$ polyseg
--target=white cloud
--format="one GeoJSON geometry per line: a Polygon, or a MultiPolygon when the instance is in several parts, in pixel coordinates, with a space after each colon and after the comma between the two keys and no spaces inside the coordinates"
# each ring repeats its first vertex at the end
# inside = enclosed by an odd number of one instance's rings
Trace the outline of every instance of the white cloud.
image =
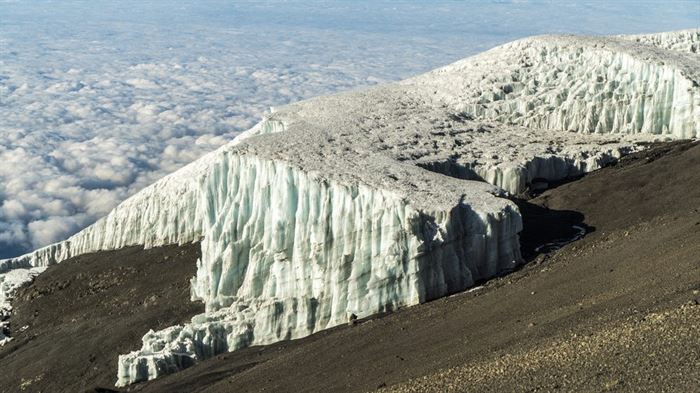
{"type": "Polygon", "coordinates": [[[0,181],[0,258],[15,255],[66,237],[107,213],[111,208],[146,185],[232,139],[239,132],[252,126],[267,108],[308,97],[401,78],[439,66],[521,36],[551,32],[616,33],[668,30],[699,25],[687,7],[700,7],[692,2],[677,6],[651,4],[636,8],[633,2],[499,4],[495,2],[464,3],[456,2],[397,3],[386,1],[363,3],[332,1],[322,5],[305,2],[225,2],[205,0],[174,8],[173,1],[149,2],[130,0],[115,2],[9,2],[0,0],[0,181]]]}
{"type": "Polygon", "coordinates": [[[136,88],[141,89],[155,89],[160,88],[158,84],[150,80],[139,78],[135,79],[130,79],[126,81],[128,84],[136,88]]]}
{"type": "Polygon", "coordinates": [[[80,226],[73,217],[51,217],[41,220],[32,221],[27,224],[29,234],[33,247],[37,248],[47,244],[62,240],[77,230],[80,226]]]}
{"type": "Polygon", "coordinates": [[[3,216],[10,220],[21,220],[26,216],[27,212],[25,207],[20,201],[16,200],[5,200],[3,204],[2,203],[2,208],[3,216]]]}

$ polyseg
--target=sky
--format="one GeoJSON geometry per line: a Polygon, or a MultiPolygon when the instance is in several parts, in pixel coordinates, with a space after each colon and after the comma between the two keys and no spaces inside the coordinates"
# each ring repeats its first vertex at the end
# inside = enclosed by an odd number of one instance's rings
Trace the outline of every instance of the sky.
{"type": "Polygon", "coordinates": [[[643,33],[700,27],[700,0],[682,1],[524,1],[487,0],[481,1],[182,1],[166,0],[152,1],[0,0],[0,258],[15,256],[64,239],[108,213],[118,203],[154,181],[227,142],[256,123],[268,108],[310,97],[397,80],[441,66],[517,38],[546,33],[605,34],[643,33]]]}

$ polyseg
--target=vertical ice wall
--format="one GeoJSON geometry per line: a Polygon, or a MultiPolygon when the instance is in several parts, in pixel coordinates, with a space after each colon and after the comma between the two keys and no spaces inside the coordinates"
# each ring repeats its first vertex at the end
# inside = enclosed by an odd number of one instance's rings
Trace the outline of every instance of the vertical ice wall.
{"type": "Polygon", "coordinates": [[[451,209],[418,210],[394,192],[358,184],[342,184],[317,174],[303,172],[283,162],[227,153],[211,170],[202,185],[204,227],[201,262],[192,284],[193,298],[205,301],[207,313],[193,318],[192,323],[146,334],[141,350],[119,357],[119,386],[147,379],[190,365],[194,360],[245,347],[301,337],[348,321],[349,316],[363,317],[415,304],[468,288],[475,282],[515,267],[520,261],[518,234],[522,225],[516,207],[509,202],[484,192],[489,202],[476,211],[456,198],[451,209]]]}
{"type": "MultiPolygon", "coordinates": [[[[471,286],[475,278],[489,277],[518,262],[516,241],[521,222],[513,207],[474,209],[470,202],[453,204],[449,209],[415,209],[401,193],[391,193],[388,188],[363,186],[361,182],[340,182],[296,168],[283,161],[230,153],[211,169],[201,192],[204,231],[203,256],[192,284],[193,298],[205,301],[208,311],[188,324],[146,334],[141,350],[119,357],[118,386],[150,378],[185,367],[200,359],[253,344],[264,344],[303,336],[345,322],[350,314],[360,317],[420,302],[471,286]]],[[[489,120],[540,130],[587,133],[663,134],[681,138],[697,137],[700,115],[697,73],[682,55],[664,54],[667,65],[651,47],[629,46],[613,40],[546,37],[516,42],[403,83],[407,87],[404,93],[388,89],[315,101],[285,109],[286,114],[298,120],[299,132],[312,132],[307,127],[336,130],[313,142],[332,145],[352,132],[364,133],[369,122],[374,125],[367,135],[398,129],[403,137],[413,136],[415,145],[420,145],[422,118],[437,113],[425,107],[453,107],[460,118],[489,120]],[[409,111],[413,118],[400,117],[409,111]],[[387,100],[401,103],[392,107],[387,100]]],[[[475,176],[511,190],[519,190],[536,176],[553,180],[599,167],[622,154],[625,146],[615,150],[601,148],[588,155],[579,150],[570,155],[558,153],[526,154],[520,161],[488,161],[483,165],[471,163],[458,153],[451,156],[447,170],[434,161],[424,166],[438,172],[473,171],[475,176]]],[[[349,152],[362,161],[363,151],[374,151],[377,145],[339,144],[340,149],[316,152],[322,157],[349,152]]],[[[444,132],[434,132],[433,148],[456,141],[444,132]]],[[[411,147],[410,157],[429,155],[430,146],[411,147]]],[[[479,143],[473,143],[465,157],[474,159],[481,156],[479,143]]],[[[485,133],[478,126],[470,132],[485,133]]],[[[302,149],[299,154],[316,154],[302,149]]]]}
{"type": "Polygon", "coordinates": [[[249,130],[241,134],[232,142],[152,184],[119,205],[106,216],[80,232],[66,240],[37,250],[19,257],[0,260],[0,273],[19,268],[47,266],[57,263],[74,256],[96,251],[117,249],[134,245],[142,245],[147,248],[168,244],[179,244],[199,240],[202,235],[201,215],[198,209],[199,191],[199,184],[212,162],[216,162],[224,150],[252,136],[284,131],[284,127],[282,123],[265,119],[249,130]]]}
{"type": "MultiPolygon", "coordinates": [[[[102,250],[112,250],[134,245],[142,245],[147,248],[167,244],[180,244],[199,240],[202,235],[202,215],[200,211],[200,184],[210,165],[218,160],[225,147],[207,155],[201,159],[167,176],[123,202],[106,216],[84,230],[64,241],[37,250],[25,255],[0,261],[0,347],[10,340],[8,336],[9,326],[8,322],[11,312],[10,300],[17,287],[29,282],[49,265],[61,262],[74,256],[102,250]]],[[[233,146],[251,136],[284,131],[284,125],[278,121],[264,120],[259,124],[242,134],[227,147],[233,146]]]]}
{"type": "Polygon", "coordinates": [[[655,46],[664,49],[688,53],[700,53],[700,29],[691,29],[687,30],[637,35],[626,35],[618,36],[621,38],[655,46]]]}
{"type": "Polygon", "coordinates": [[[437,97],[468,117],[491,120],[533,128],[590,133],[641,133],[662,134],[680,138],[700,137],[700,75],[696,56],[660,50],[654,47],[605,38],[558,37],[537,37],[517,41],[409,80],[403,83],[434,86],[437,97]]]}

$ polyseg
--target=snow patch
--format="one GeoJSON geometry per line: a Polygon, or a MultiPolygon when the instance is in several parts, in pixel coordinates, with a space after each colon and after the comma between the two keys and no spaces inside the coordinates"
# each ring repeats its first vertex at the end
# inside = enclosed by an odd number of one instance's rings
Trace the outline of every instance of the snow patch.
{"type": "Polygon", "coordinates": [[[10,328],[9,319],[12,309],[11,302],[16,291],[21,287],[32,282],[35,278],[47,268],[45,267],[35,267],[31,268],[18,268],[5,273],[0,273],[0,348],[12,340],[10,336],[10,328]]]}

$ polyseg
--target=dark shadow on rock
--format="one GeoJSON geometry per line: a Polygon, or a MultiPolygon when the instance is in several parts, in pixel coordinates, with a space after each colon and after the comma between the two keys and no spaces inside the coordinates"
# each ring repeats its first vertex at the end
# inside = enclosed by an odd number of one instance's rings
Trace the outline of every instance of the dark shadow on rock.
{"type": "Polygon", "coordinates": [[[587,174],[582,174],[574,176],[570,176],[563,179],[555,180],[550,180],[542,178],[536,178],[528,185],[527,189],[517,195],[515,195],[513,200],[517,199],[520,200],[528,200],[536,197],[542,194],[546,191],[555,189],[563,185],[581,180],[587,174]]]}
{"type": "Polygon", "coordinates": [[[117,393],[120,391],[109,388],[101,387],[95,387],[94,389],[88,390],[87,389],[86,393],[117,393]]]}
{"type": "MultiPolygon", "coordinates": [[[[585,216],[577,211],[563,210],[553,210],[527,201],[547,191],[582,179],[586,174],[582,174],[557,180],[550,180],[543,178],[534,178],[523,192],[508,198],[518,206],[522,217],[523,229],[520,235],[520,249],[522,257],[525,263],[531,262],[540,255],[550,253],[570,242],[580,239],[588,233],[593,232],[595,228],[584,223],[585,216]]],[[[485,181],[471,167],[458,163],[455,157],[451,157],[445,160],[417,163],[418,166],[429,171],[464,180],[485,181]]],[[[475,283],[482,283],[492,278],[504,275],[519,269],[521,265],[506,270],[495,272],[480,272],[477,266],[470,266],[475,283]]],[[[469,228],[466,233],[484,233],[485,228],[469,228]]],[[[618,161],[614,161],[608,165],[618,165],[618,161]]],[[[452,223],[456,215],[451,214],[452,223]]]]}
{"type": "Polygon", "coordinates": [[[520,235],[521,251],[524,262],[530,262],[539,255],[553,250],[546,245],[561,243],[578,238],[581,227],[587,233],[593,232],[595,228],[584,223],[585,216],[579,212],[568,210],[554,210],[531,203],[523,199],[511,198],[520,210],[523,222],[523,229],[520,235]]]}

